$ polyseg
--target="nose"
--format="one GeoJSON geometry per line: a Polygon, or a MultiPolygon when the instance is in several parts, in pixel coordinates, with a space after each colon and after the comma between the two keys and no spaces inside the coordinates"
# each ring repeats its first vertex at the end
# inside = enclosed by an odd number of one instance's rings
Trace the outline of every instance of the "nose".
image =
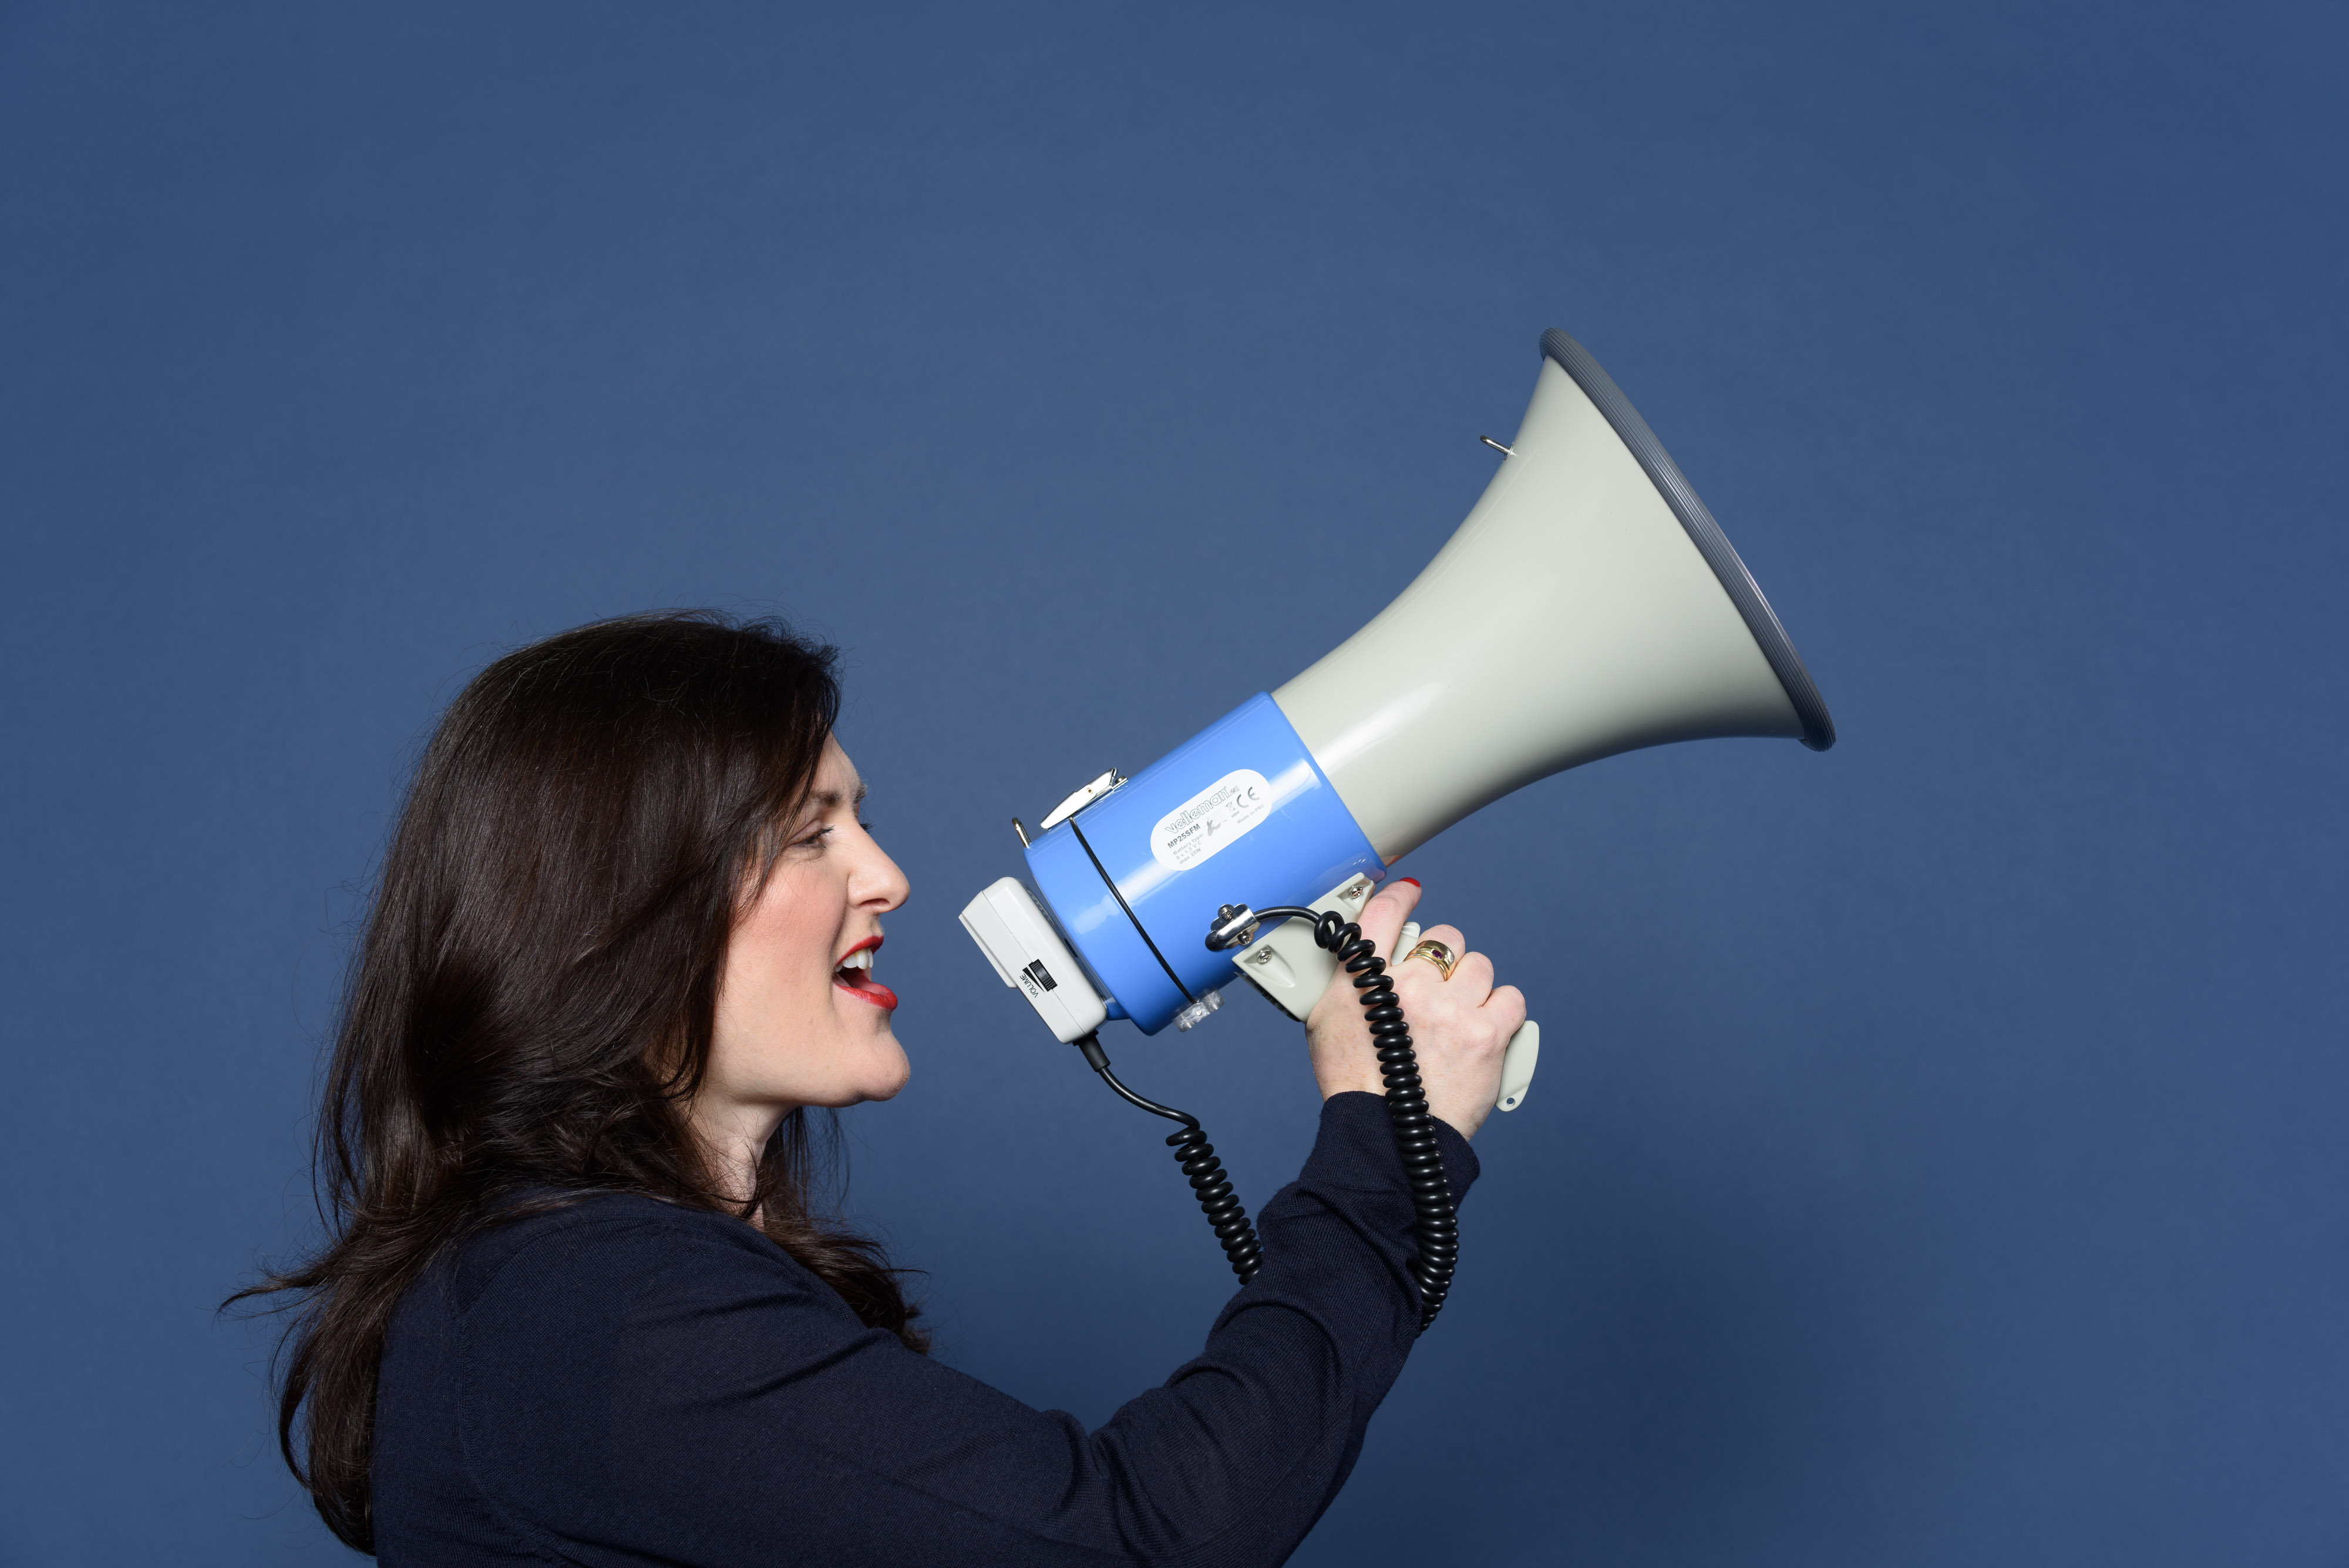
{"type": "Polygon", "coordinates": [[[877,914],[893,910],[903,905],[910,893],[910,883],[901,869],[877,843],[859,830],[864,852],[852,876],[852,898],[857,906],[877,914]]]}

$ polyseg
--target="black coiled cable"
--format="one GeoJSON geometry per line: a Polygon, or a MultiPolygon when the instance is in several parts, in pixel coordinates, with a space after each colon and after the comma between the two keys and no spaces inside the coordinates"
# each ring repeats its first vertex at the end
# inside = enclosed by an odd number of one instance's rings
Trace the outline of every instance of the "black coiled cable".
{"type": "Polygon", "coordinates": [[[1298,918],[1311,921],[1316,944],[1336,956],[1353,979],[1380,1063],[1392,1129],[1413,1194],[1417,1255],[1412,1267],[1421,1293],[1420,1331],[1431,1326],[1443,1307],[1456,1265],[1459,1246],[1456,1218],[1409,1030],[1384,961],[1353,922],[1303,908],[1280,906],[1252,913],[1243,907],[1225,906],[1206,944],[1217,951],[1236,944],[1259,922],[1298,918]]]}
{"type": "MultiPolygon", "coordinates": [[[[1235,945],[1259,921],[1300,918],[1312,922],[1314,940],[1352,975],[1381,1069],[1391,1127],[1413,1195],[1417,1255],[1412,1266],[1421,1296],[1420,1331],[1432,1326],[1446,1298],[1459,1256],[1456,1217],[1407,1024],[1383,961],[1355,922],[1299,907],[1276,907],[1258,912],[1225,905],[1206,944],[1215,951],[1235,945]]],[[[1074,1043],[1088,1063],[1114,1092],[1135,1106],[1179,1124],[1184,1130],[1166,1137],[1239,1282],[1246,1285],[1260,1269],[1263,1255],[1255,1231],[1197,1118],[1140,1096],[1116,1078],[1096,1034],[1087,1034],[1074,1043]]]]}
{"type": "Polygon", "coordinates": [[[1261,1268],[1262,1253],[1256,1232],[1199,1122],[1189,1114],[1156,1104],[1134,1093],[1115,1076],[1096,1035],[1089,1034],[1074,1042],[1089,1064],[1113,1091],[1131,1104],[1159,1116],[1179,1123],[1183,1130],[1166,1137],[1239,1282],[1245,1286],[1261,1268]]]}

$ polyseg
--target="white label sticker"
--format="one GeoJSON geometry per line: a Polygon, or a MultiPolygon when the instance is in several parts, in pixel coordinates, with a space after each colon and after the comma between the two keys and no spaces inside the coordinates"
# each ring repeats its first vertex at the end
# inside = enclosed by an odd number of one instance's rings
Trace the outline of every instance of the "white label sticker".
{"type": "Polygon", "coordinates": [[[1162,865],[1177,872],[1196,865],[1214,855],[1264,820],[1275,803],[1273,791],[1263,775],[1253,769],[1233,771],[1158,821],[1151,837],[1154,857],[1162,865]]]}

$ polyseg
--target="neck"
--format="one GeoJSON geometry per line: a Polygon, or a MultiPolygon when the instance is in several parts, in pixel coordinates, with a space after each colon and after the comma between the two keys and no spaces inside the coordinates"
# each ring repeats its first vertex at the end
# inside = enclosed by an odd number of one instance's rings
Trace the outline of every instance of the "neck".
{"type": "Polygon", "coordinates": [[[719,1193],[737,1204],[748,1203],[756,1191],[758,1168],[768,1143],[785,1114],[783,1107],[719,1103],[706,1094],[696,1097],[688,1112],[690,1125],[710,1160],[719,1193]]]}

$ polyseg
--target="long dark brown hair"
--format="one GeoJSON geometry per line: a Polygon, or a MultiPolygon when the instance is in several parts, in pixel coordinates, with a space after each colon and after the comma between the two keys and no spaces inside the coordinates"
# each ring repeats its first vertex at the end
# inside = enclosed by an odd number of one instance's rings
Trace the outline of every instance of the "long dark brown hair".
{"type": "Polygon", "coordinates": [[[372,1551],[370,1475],[378,1372],[395,1305],[433,1258],[489,1223],[590,1190],[625,1189],[743,1216],[837,1291],[864,1322],[926,1350],[897,1278],[876,1244],[846,1230],[816,1198],[834,1151],[832,1122],[793,1111],[769,1143],[749,1202],[729,1200],[686,1113],[709,1054],[723,959],[737,913],[770,871],[781,830],[803,804],[838,709],[833,650],[802,640],[781,624],[696,612],[637,616],[585,626],[506,655],[473,679],[447,711],[416,771],[355,956],[316,1130],[316,1179],[328,1236],[315,1256],[231,1299],[292,1293],[278,1411],[282,1451],[334,1533],[360,1551],[372,1551]]]}

